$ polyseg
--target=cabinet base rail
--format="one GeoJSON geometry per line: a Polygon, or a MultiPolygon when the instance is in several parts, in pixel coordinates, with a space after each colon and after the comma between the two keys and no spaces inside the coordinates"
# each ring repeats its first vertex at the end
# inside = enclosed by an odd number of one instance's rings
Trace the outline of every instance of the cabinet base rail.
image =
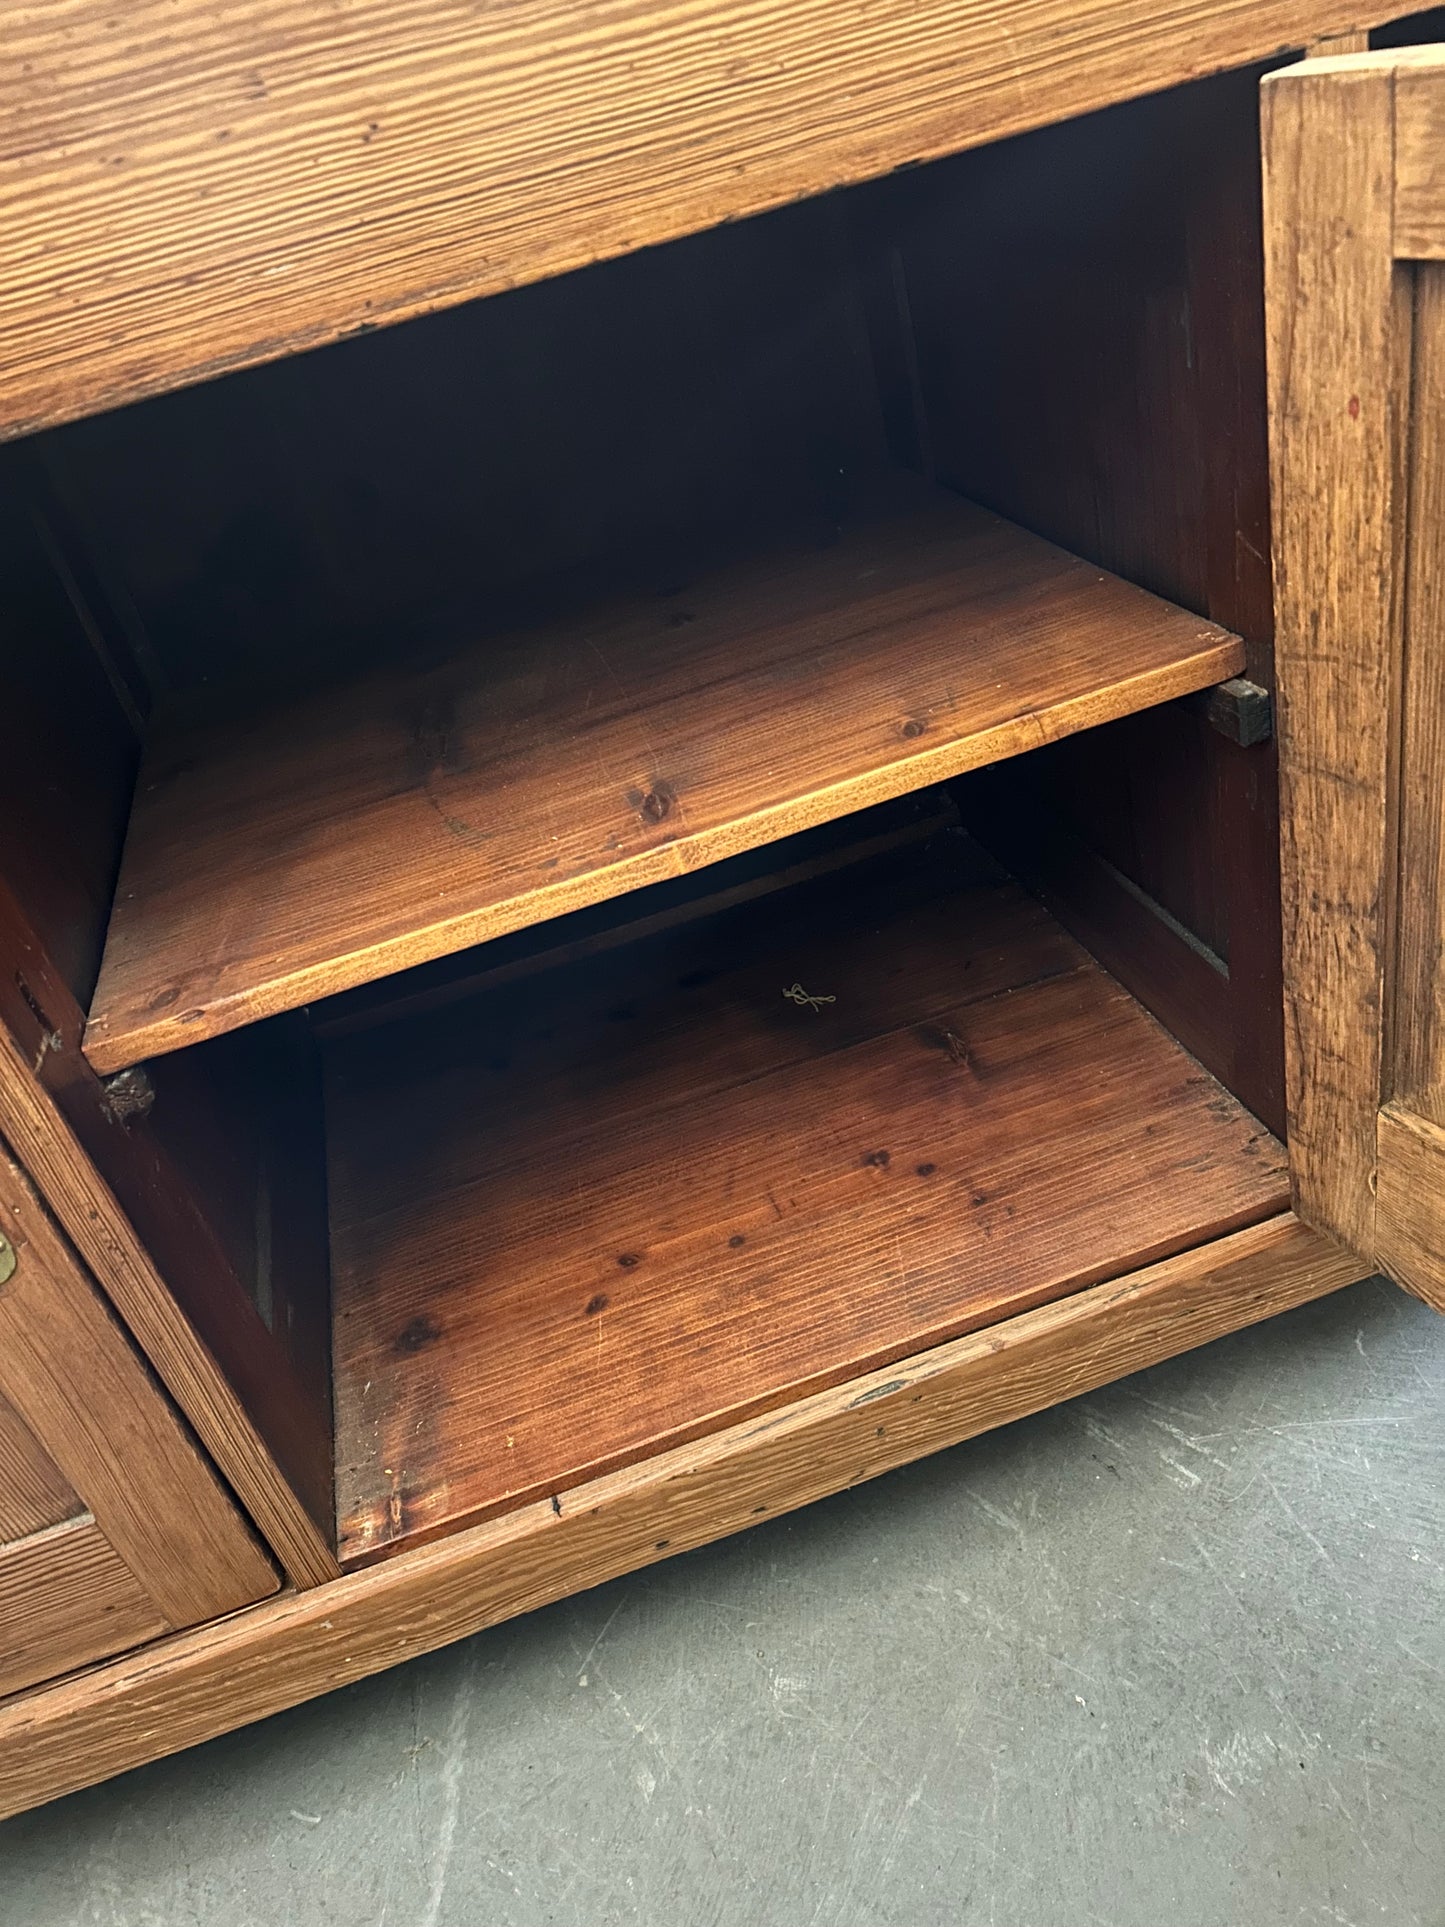
{"type": "Polygon", "coordinates": [[[862,1376],[773,1412],[308,1590],[293,1592],[0,1704],[0,1818],[195,1744],[523,1613],[834,1493],[1358,1281],[1370,1268],[1288,1212],[1256,1226],[862,1376]]]}

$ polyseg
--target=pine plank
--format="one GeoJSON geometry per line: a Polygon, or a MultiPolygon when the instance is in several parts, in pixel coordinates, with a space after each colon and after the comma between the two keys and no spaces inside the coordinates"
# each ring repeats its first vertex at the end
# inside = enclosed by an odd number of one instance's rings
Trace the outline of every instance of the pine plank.
{"type": "Polygon", "coordinates": [[[0,1548],[0,1695],[10,1694],[120,1650],[138,1646],[169,1630],[168,1623],[150,1595],[87,1513],[0,1548]]]}
{"type": "MultiPolygon", "coordinates": [[[[336,1042],[329,1060],[339,1538],[343,1562],[369,1559],[580,1481],[1279,1212],[1289,1190],[1283,1148],[1014,884],[971,867],[959,889],[884,917],[857,880],[723,922],[547,974],[481,1004],[467,1025],[451,1010],[336,1042]],[[814,1009],[782,995],[793,984],[836,1001],[814,1009]]],[[[953,847],[915,859],[949,873],[953,847]]]]}
{"type": "Polygon", "coordinates": [[[1391,65],[1384,58],[1340,57],[1311,61],[1267,77],[1262,91],[1267,301],[1286,1008],[1287,1107],[1296,1210],[1367,1256],[1374,1241],[1376,1116],[1382,1089],[1394,847],[1403,585],[1403,455],[1409,338],[1409,277],[1396,272],[1391,251],[1394,142],[1391,65]]]}
{"type": "Polygon", "coordinates": [[[0,1396],[0,1544],[24,1538],[77,1516],[84,1511],[84,1504],[10,1404],[0,1396]]]}
{"type": "Polygon", "coordinates": [[[444,662],[404,664],[243,717],[157,730],[142,769],[107,946],[84,1047],[102,1073],[735,853],[1231,676],[1244,662],[1239,639],[958,499],[899,479],[904,507],[866,515],[834,544],[739,562],[674,593],[623,600],[531,630],[484,640],[444,662]]]}
{"type": "Polygon", "coordinates": [[[80,1498],[116,1558],[136,1575],[161,1623],[174,1628],[235,1609],[277,1589],[277,1574],[230,1496],[71,1250],[4,1141],[0,1139],[0,1218],[16,1254],[16,1267],[0,1296],[0,1392],[80,1498]]]}
{"type": "Polygon", "coordinates": [[[832,0],[627,0],[514,0],[507,6],[418,5],[415,0],[250,0],[217,10],[198,0],[137,0],[121,11],[94,0],[12,10],[0,83],[0,301],[8,346],[0,371],[0,426],[15,433],[610,256],[917,161],[1089,111],[1386,17],[1391,8],[1337,0],[1009,0],[879,0],[842,18],[832,0]]]}

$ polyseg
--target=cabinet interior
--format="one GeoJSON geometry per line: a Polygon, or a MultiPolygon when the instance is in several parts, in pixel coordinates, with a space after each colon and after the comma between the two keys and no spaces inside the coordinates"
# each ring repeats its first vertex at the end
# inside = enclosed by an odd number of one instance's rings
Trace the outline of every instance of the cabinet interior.
{"type": "Polygon", "coordinates": [[[573,1485],[582,1478],[1283,1210],[1276,784],[1271,743],[1233,741],[1203,692],[1240,675],[1269,686],[1270,615],[1255,85],[1238,73],[52,431],[1,451],[5,671],[16,748],[0,772],[0,1008],[254,1413],[283,1470],[352,1564],[573,1485]]]}

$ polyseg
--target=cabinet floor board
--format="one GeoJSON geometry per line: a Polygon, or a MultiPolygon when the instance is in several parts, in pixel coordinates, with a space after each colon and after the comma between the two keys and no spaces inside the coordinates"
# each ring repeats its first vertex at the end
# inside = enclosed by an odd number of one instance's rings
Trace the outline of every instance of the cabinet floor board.
{"type": "Polygon", "coordinates": [[[888,865],[892,903],[853,877],[554,969],[457,1007],[336,1040],[328,1055],[340,1538],[343,1561],[358,1562],[575,1484],[604,1471],[1280,1212],[1289,1197],[1284,1149],[1027,896],[954,833],[888,865]]]}
{"type": "Polygon", "coordinates": [[[104,1073],[747,849],[1233,675],[1244,663],[1239,639],[945,492],[902,476],[835,541],[734,564],[691,584],[483,640],[445,659],[416,655],[345,686],[154,729],[142,770],[85,1051],[104,1073]]]}

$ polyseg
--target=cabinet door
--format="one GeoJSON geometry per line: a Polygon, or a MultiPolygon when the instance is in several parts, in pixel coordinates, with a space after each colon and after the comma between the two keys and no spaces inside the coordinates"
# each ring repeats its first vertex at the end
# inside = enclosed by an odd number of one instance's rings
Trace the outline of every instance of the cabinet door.
{"type": "Polygon", "coordinates": [[[0,1695],[221,1613],[277,1590],[277,1576],[242,1517],[46,1212],[22,1171],[0,1139],[0,1627],[0,1695]]]}
{"type": "Polygon", "coordinates": [[[1445,57],[1436,49],[1317,60],[1277,72],[1263,83],[1267,281],[1285,916],[1289,1129],[1297,1211],[1445,1311],[1445,57]]]}

